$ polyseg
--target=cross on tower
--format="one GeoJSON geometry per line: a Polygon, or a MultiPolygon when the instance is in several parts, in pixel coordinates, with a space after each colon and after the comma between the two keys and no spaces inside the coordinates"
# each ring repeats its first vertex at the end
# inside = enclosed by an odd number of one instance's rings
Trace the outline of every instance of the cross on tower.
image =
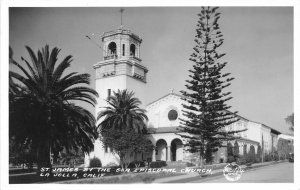
{"type": "Polygon", "coordinates": [[[121,17],[121,28],[123,28],[123,22],[122,18],[124,10],[126,9],[122,8],[120,9],[121,17]]]}

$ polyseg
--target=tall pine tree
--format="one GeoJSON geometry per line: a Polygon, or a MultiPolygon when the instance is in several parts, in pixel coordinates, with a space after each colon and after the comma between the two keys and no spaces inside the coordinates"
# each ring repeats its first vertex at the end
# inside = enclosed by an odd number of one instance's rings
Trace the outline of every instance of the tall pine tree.
{"type": "Polygon", "coordinates": [[[196,45],[193,49],[194,51],[191,55],[190,59],[193,63],[193,69],[189,70],[190,74],[190,79],[186,81],[186,91],[181,91],[182,94],[186,103],[183,104],[183,111],[185,118],[181,118],[181,125],[179,129],[184,133],[179,134],[186,140],[186,149],[191,152],[200,154],[200,165],[203,166],[205,158],[206,162],[211,162],[213,153],[217,151],[219,147],[224,146],[225,142],[236,138],[234,134],[242,131],[227,131],[225,127],[230,125],[238,120],[236,112],[227,111],[232,107],[225,103],[233,97],[228,96],[232,93],[230,92],[224,92],[224,89],[230,85],[230,82],[235,78],[229,77],[230,73],[222,73],[223,68],[227,65],[227,62],[221,62],[220,59],[226,54],[222,53],[218,53],[217,50],[223,43],[224,39],[219,27],[218,21],[220,18],[220,13],[217,11],[219,7],[201,7],[201,13],[198,14],[199,18],[197,25],[195,40],[196,45]]]}

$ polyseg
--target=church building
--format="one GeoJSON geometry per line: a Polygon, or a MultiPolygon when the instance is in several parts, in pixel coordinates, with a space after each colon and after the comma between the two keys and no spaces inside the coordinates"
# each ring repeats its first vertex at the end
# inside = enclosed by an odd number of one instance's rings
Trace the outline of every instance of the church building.
{"type": "MultiPolygon", "coordinates": [[[[103,56],[103,60],[95,64],[93,67],[96,73],[96,90],[99,94],[98,103],[96,107],[96,114],[100,112],[107,104],[105,100],[115,91],[126,89],[135,93],[135,97],[139,98],[142,103],[141,107],[146,109],[149,120],[147,124],[149,133],[148,138],[156,148],[148,155],[141,154],[137,155],[128,155],[129,159],[133,161],[138,160],[149,160],[154,161],[163,160],[169,162],[177,161],[188,162],[197,161],[198,156],[185,151],[184,145],[185,141],[178,134],[179,118],[184,118],[182,111],[182,102],[183,104],[182,96],[171,91],[170,93],[148,104],[145,103],[145,94],[147,86],[147,77],[148,69],[142,62],[141,55],[141,48],[142,38],[129,30],[120,27],[119,29],[103,33],[102,38],[103,56]]],[[[228,126],[227,130],[233,130],[248,129],[236,135],[240,137],[237,141],[239,145],[239,153],[243,154],[245,147],[248,152],[252,144],[257,152],[257,146],[264,144],[264,153],[271,152],[277,145],[277,136],[281,133],[263,124],[251,121],[243,117],[239,116],[240,120],[232,125],[228,126]]],[[[93,152],[86,156],[85,161],[87,167],[89,164],[89,159],[96,157],[100,159],[103,166],[119,164],[119,159],[118,155],[112,153],[108,147],[104,147],[99,138],[95,143],[93,152]]],[[[222,147],[214,155],[214,163],[226,162],[227,156],[226,148],[222,147]]],[[[234,141],[230,143],[234,146],[234,141]]]]}

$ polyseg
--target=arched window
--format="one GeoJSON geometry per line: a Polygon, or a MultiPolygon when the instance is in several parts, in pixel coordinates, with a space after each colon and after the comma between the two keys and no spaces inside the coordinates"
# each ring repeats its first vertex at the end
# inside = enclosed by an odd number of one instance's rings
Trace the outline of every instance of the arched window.
{"type": "Polygon", "coordinates": [[[130,47],[130,56],[135,56],[135,54],[136,48],[134,44],[131,44],[130,47]]]}
{"type": "Polygon", "coordinates": [[[108,49],[108,55],[116,55],[116,51],[117,47],[115,42],[111,42],[110,44],[109,42],[108,49]]]}

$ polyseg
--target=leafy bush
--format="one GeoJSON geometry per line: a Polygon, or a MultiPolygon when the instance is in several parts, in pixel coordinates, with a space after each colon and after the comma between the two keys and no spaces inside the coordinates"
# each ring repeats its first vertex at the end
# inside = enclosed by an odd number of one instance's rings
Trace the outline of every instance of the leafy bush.
{"type": "Polygon", "coordinates": [[[272,160],[272,158],[270,154],[265,154],[264,157],[264,162],[267,162],[272,160]]]}
{"type": "Polygon", "coordinates": [[[151,162],[150,164],[150,168],[160,168],[164,166],[167,166],[166,161],[154,161],[156,162],[151,162]]]}
{"type": "Polygon", "coordinates": [[[127,168],[134,168],[141,167],[145,167],[145,163],[142,161],[134,161],[130,163],[129,164],[127,168]]]}
{"type": "Polygon", "coordinates": [[[190,162],[188,162],[187,161],[186,166],[189,167],[195,166],[195,164],[190,162]]]}
{"type": "Polygon", "coordinates": [[[76,159],[76,163],[80,163],[80,164],[84,163],[84,157],[81,157],[76,159]]]}
{"type": "Polygon", "coordinates": [[[246,158],[246,156],[241,156],[238,163],[240,164],[238,165],[243,165],[247,163],[246,158]]]}
{"type": "Polygon", "coordinates": [[[99,158],[93,157],[95,158],[90,159],[90,162],[89,167],[102,167],[102,164],[99,158]]]}
{"type": "Polygon", "coordinates": [[[105,166],[108,167],[118,166],[119,165],[114,162],[110,162],[105,166]]]}
{"type": "Polygon", "coordinates": [[[251,163],[255,161],[253,158],[254,157],[250,154],[247,154],[245,157],[246,164],[247,163],[251,163]]]}
{"type": "Polygon", "coordinates": [[[227,161],[227,163],[231,163],[236,161],[235,160],[234,156],[228,156],[227,161]]]}
{"type": "Polygon", "coordinates": [[[277,161],[279,160],[279,156],[277,152],[275,152],[275,155],[274,160],[277,161]]]}
{"type": "Polygon", "coordinates": [[[247,163],[255,163],[256,159],[255,149],[253,145],[252,146],[251,144],[250,149],[247,155],[246,159],[247,163]]]}
{"type": "Polygon", "coordinates": [[[227,143],[227,154],[228,158],[229,156],[233,156],[233,147],[231,143],[227,143]]]}
{"type": "Polygon", "coordinates": [[[239,146],[237,141],[235,141],[233,149],[233,155],[235,159],[235,162],[237,162],[239,157],[240,157],[239,152],[239,146]]]}
{"type": "Polygon", "coordinates": [[[261,162],[261,158],[260,157],[256,157],[255,162],[256,163],[260,163],[261,162]]]}

